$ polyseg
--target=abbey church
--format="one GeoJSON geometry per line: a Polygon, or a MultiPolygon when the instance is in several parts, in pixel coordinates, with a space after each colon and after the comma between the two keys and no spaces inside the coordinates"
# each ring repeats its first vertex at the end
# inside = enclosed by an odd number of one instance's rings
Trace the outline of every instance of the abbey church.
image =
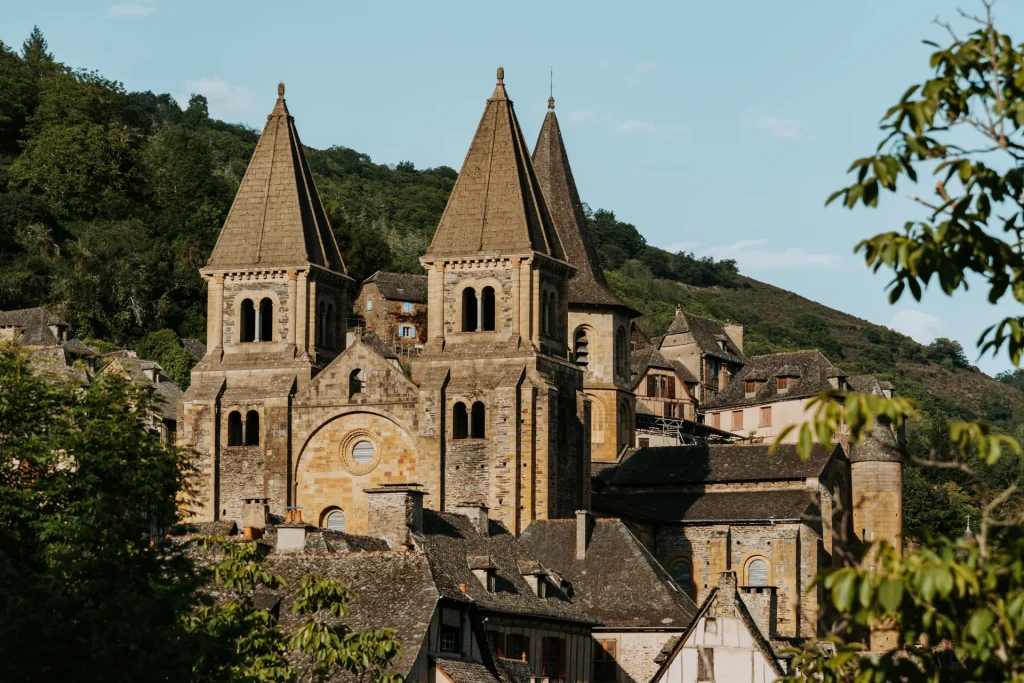
{"type": "Polygon", "coordinates": [[[345,344],[352,283],[317,192],[282,86],[209,262],[200,272],[208,284],[207,349],[179,406],[178,441],[200,452],[201,481],[190,504],[196,520],[240,519],[244,500],[266,499],[271,513],[284,518],[287,508],[301,508],[306,522],[366,532],[367,490],[391,484],[420,484],[427,507],[443,511],[465,502],[483,504],[516,535],[535,520],[567,517],[590,506],[591,458],[611,460],[632,440],[633,395],[630,391],[629,320],[637,314],[608,290],[586,234],[581,207],[553,111],[549,112],[532,159],[500,70],[434,238],[421,262],[428,275],[428,340],[407,373],[370,334],[345,344]],[[571,329],[590,360],[582,365],[569,359],[571,329]]]}

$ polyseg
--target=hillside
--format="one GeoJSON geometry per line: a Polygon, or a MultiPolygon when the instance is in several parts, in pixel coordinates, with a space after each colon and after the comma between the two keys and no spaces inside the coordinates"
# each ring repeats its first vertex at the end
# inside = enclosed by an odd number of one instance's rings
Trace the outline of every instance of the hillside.
{"type": "MultiPolygon", "coordinates": [[[[178,340],[205,337],[205,290],[197,270],[206,263],[260,132],[210,118],[204,97],[193,96],[184,109],[168,94],[129,91],[93,72],[72,69],[55,60],[41,34],[35,31],[18,52],[0,44],[0,218],[0,310],[45,305],[69,321],[79,336],[136,348],[144,356],[161,361],[179,384],[186,385],[191,361],[178,340]]],[[[909,428],[911,453],[925,456],[933,444],[940,444],[948,420],[984,417],[1009,432],[1024,431],[1024,392],[971,369],[960,346],[941,339],[926,348],[905,336],[740,274],[734,262],[670,253],[647,245],[640,231],[608,210],[585,208],[602,264],[614,289],[645,315],[637,322],[650,337],[665,332],[678,304],[695,313],[746,325],[745,348],[749,355],[816,347],[851,374],[871,372],[893,381],[898,392],[920,400],[926,417],[909,428]]],[[[352,149],[339,146],[324,150],[308,149],[308,159],[351,275],[359,281],[378,269],[416,272],[458,173],[451,168],[417,169],[410,161],[385,166],[352,149]]],[[[908,523],[955,532],[974,499],[955,476],[919,473],[908,469],[908,523]]],[[[1020,468],[1020,459],[1004,458],[992,479],[1008,478],[1020,468]]]]}

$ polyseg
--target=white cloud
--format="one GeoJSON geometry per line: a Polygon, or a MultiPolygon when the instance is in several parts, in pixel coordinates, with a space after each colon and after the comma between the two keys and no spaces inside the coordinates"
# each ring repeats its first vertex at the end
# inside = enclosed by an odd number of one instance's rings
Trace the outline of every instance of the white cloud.
{"type": "Polygon", "coordinates": [[[107,16],[120,18],[123,17],[143,17],[157,12],[157,5],[156,0],[134,0],[115,4],[107,7],[106,12],[107,16]]]}
{"type": "Polygon", "coordinates": [[[922,344],[929,344],[943,333],[943,322],[937,317],[915,309],[902,309],[894,313],[889,324],[891,328],[908,336],[922,344]]]}
{"type": "Polygon", "coordinates": [[[653,134],[656,129],[655,124],[649,121],[633,120],[627,120],[619,123],[617,127],[620,133],[627,134],[653,134]]]}
{"type": "Polygon", "coordinates": [[[741,272],[747,273],[776,270],[787,270],[799,268],[830,269],[843,269],[846,265],[840,257],[834,254],[810,252],[802,248],[794,247],[777,250],[767,248],[769,242],[763,239],[753,240],[738,240],[732,244],[707,247],[701,251],[718,259],[732,259],[736,261],[741,272]]]}
{"type": "Polygon", "coordinates": [[[183,107],[187,106],[190,94],[202,94],[207,98],[211,117],[232,121],[242,119],[251,114],[253,110],[253,100],[252,93],[247,89],[241,86],[233,86],[217,76],[212,78],[205,77],[193,80],[188,80],[184,83],[188,93],[177,100],[183,107]]]}
{"type": "Polygon", "coordinates": [[[652,73],[660,69],[660,63],[656,61],[644,61],[637,64],[635,68],[636,73],[652,73]]]}
{"type": "Polygon", "coordinates": [[[575,125],[586,123],[590,121],[595,117],[593,111],[581,110],[577,111],[569,112],[566,117],[568,124],[575,125]]]}
{"type": "Polygon", "coordinates": [[[746,125],[750,127],[767,133],[779,140],[794,141],[800,140],[802,136],[802,123],[797,120],[766,115],[756,108],[751,110],[746,120],[746,125]]]}

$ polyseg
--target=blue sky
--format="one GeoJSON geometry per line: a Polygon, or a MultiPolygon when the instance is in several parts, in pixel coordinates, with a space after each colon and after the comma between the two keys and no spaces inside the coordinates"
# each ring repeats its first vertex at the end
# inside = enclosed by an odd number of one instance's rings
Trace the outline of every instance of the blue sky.
{"type": "MultiPolygon", "coordinates": [[[[581,196],[593,207],[613,209],[621,219],[634,223],[653,245],[736,259],[746,274],[864,318],[899,329],[926,343],[936,335],[959,339],[973,361],[977,336],[989,323],[1019,311],[1013,303],[990,307],[979,288],[951,299],[933,289],[919,305],[911,299],[889,307],[883,288],[889,278],[871,274],[851,251],[858,240],[924,215],[904,194],[883,196],[880,210],[824,208],[825,197],[844,183],[850,161],[871,152],[879,140],[877,121],[909,84],[928,78],[926,38],[943,41],[944,31],[930,22],[937,16],[960,23],[955,9],[981,10],[976,0],[866,0],[856,3],[784,0],[769,2],[531,2],[505,3],[128,0],[37,0],[0,3],[0,40],[17,47],[37,23],[60,61],[122,81],[128,89],[168,92],[184,101],[192,91],[208,96],[212,115],[260,127],[272,105],[281,79],[304,142],[316,148],[341,144],[369,154],[376,162],[460,166],[500,63],[528,141],[534,142],[547,103],[549,70],[554,69],[556,103],[581,196]]],[[[1019,40],[1024,32],[1024,4],[1002,0],[995,8],[1000,26],[1019,40]]],[[[990,374],[1008,367],[1008,361],[986,357],[978,362],[990,374]]]]}

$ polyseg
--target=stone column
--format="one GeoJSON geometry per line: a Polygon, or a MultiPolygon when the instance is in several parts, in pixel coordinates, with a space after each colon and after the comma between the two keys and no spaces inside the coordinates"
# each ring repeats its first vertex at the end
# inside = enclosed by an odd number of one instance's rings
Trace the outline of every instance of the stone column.
{"type": "Polygon", "coordinates": [[[540,270],[536,268],[533,272],[532,301],[532,322],[531,337],[534,347],[539,350],[540,348],[540,334],[542,327],[542,319],[541,321],[542,310],[540,302],[541,293],[540,280],[540,270]]]}
{"type": "Polygon", "coordinates": [[[298,338],[298,350],[300,353],[306,351],[308,347],[308,332],[309,328],[308,319],[308,274],[305,272],[299,272],[297,280],[296,327],[298,338]]]}
{"type": "Polygon", "coordinates": [[[520,286],[519,307],[519,327],[520,335],[527,339],[531,339],[531,324],[532,318],[531,309],[532,299],[531,274],[530,259],[523,259],[520,264],[520,275],[519,282],[520,286]]]}
{"type": "Polygon", "coordinates": [[[210,351],[223,348],[223,338],[224,278],[224,274],[216,274],[211,284],[211,292],[213,297],[212,330],[209,331],[208,348],[210,351]]]}
{"type": "Polygon", "coordinates": [[[312,322],[308,343],[308,350],[311,355],[315,355],[320,335],[319,321],[317,317],[317,283],[314,281],[310,281],[308,287],[309,292],[308,297],[309,298],[307,316],[312,322]]]}
{"type": "Polygon", "coordinates": [[[297,296],[297,275],[296,271],[288,271],[288,296],[289,318],[287,343],[294,346],[296,342],[296,327],[298,307],[297,296]]]}
{"type": "Polygon", "coordinates": [[[258,303],[254,308],[255,327],[254,334],[254,342],[261,342],[262,312],[261,307],[258,303]]]}
{"type": "Polygon", "coordinates": [[[477,292],[476,296],[477,304],[476,327],[476,331],[478,332],[482,331],[483,308],[483,304],[482,289],[481,292],[477,292]]]}

